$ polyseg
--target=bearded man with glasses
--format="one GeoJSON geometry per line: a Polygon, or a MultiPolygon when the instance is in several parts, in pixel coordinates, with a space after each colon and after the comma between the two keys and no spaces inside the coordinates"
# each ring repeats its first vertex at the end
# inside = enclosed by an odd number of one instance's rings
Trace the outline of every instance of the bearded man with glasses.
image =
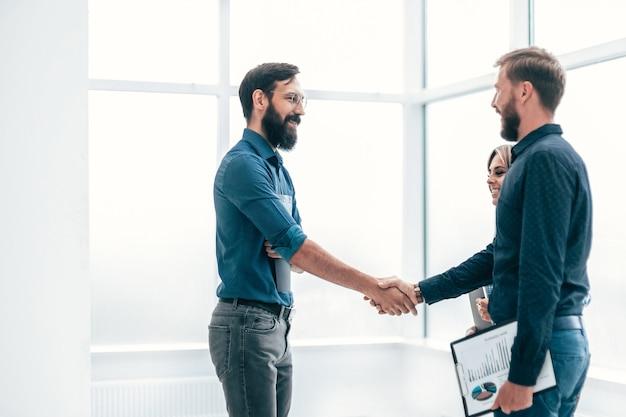
{"type": "Polygon", "coordinates": [[[333,283],[359,292],[377,303],[382,311],[394,316],[410,312],[416,315],[417,298],[411,284],[406,294],[397,288],[381,289],[377,279],[342,262],[306,236],[301,227],[301,219],[296,203],[294,186],[278,150],[290,151],[297,143],[297,129],[305,112],[306,100],[297,78],[298,68],[292,64],[269,63],[260,65],[248,72],[238,90],[247,125],[242,138],[224,157],[216,174],[214,185],[214,201],[216,213],[216,246],[218,270],[221,281],[217,289],[218,302],[213,312],[209,328],[209,347],[216,373],[223,386],[229,417],[287,417],[290,408],[292,393],[292,356],[288,338],[294,311],[294,298],[290,284],[290,269],[299,272],[304,271],[333,283]]]}

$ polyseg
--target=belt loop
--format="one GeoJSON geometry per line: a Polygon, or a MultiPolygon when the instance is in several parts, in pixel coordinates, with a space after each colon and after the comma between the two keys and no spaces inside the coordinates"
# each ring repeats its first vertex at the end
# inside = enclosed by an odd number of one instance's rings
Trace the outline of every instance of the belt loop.
{"type": "Polygon", "coordinates": [[[282,319],[286,308],[285,306],[281,306],[280,312],[279,315],[279,319],[282,319]]]}
{"type": "Polygon", "coordinates": [[[232,306],[233,304],[233,310],[236,310],[238,305],[238,300],[239,300],[238,298],[234,298],[233,301],[232,306]]]}

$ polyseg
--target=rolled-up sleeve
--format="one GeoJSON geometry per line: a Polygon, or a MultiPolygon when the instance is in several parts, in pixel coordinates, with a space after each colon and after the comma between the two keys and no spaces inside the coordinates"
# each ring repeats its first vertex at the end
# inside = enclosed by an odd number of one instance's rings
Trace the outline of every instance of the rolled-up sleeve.
{"type": "MultiPolygon", "coordinates": [[[[224,173],[223,182],[223,189],[227,197],[271,243],[276,251],[286,260],[290,260],[293,255],[300,247],[306,238],[300,224],[300,218],[295,207],[290,214],[275,191],[269,165],[262,159],[254,155],[244,154],[233,159],[224,173]]],[[[294,194],[293,187],[289,183],[289,191],[294,194]]]]}

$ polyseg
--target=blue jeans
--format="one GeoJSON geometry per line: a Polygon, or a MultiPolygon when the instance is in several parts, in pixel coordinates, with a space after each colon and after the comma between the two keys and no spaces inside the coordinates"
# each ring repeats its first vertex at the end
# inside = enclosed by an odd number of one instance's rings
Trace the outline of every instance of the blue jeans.
{"type": "Polygon", "coordinates": [[[292,357],[288,336],[291,325],[289,320],[280,319],[275,315],[263,309],[255,307],[219,302],[213,312],[209,328],[209,348],[213,364],[224,391],[229,417],[287,417],[290,408],[292,393],[292,357]]]}
{"type": "MultiPolygon", "coordinates": [[[[590,361],[590,356],[587,338],[584,330],[558,330],[553,332],[550,348],[557,384],[557,388],[534,396],[532,407],[507,415],[513,417],[572,417],[576,408],[583,387],[590,361]]],[[[494,412],[494,417],[502,417],[507,416],[500,409],[494,412]]]]}

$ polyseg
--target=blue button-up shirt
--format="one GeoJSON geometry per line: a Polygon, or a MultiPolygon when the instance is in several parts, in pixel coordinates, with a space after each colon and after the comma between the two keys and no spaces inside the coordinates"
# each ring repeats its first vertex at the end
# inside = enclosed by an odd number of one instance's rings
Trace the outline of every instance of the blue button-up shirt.
{"type": "Polygon", "coordinates": [[[287,170],[283,167],[281,155],[273,150],[263,138],[252,130],[245,129],[242,138],[224,157],[215,176],[214,189],[214,202],[216,213],[216,250],[219,275],[222,281],[216,290],[219,298],[239,298],[286,305],[294,304],[292,292],[278,292],[272,270],[273,261],[267,256],[264,246],[265,237],[271,242],[275,250],[288,261],[303,243],[306,237],[301,228],[301,220],[296,203],[294,186],[287,170]],[[291,197],[291,212],[281,200],[281,196],[291,197]]]}
{"type": "Polygon", "coordinates": [[[592,209],[590,189],[584,162],[571,146],[563,139],[560,125],[548,124],[532,132],[513,147],[513,161],[502,186],[496,210],[496,238],[485,249],[454,268],[420,282],[420,290],[429,304],[448,298],[453,298],[492,282],[494,285],[489,304],[490,317],[497,323],[518,319],[518,332],[513,348],[509,381],[526,386],[534,385],[543,362],[552,336],[554,316],[580,315],[589,292],[589,282],[586,269],[592,239],[592,209]]]}

